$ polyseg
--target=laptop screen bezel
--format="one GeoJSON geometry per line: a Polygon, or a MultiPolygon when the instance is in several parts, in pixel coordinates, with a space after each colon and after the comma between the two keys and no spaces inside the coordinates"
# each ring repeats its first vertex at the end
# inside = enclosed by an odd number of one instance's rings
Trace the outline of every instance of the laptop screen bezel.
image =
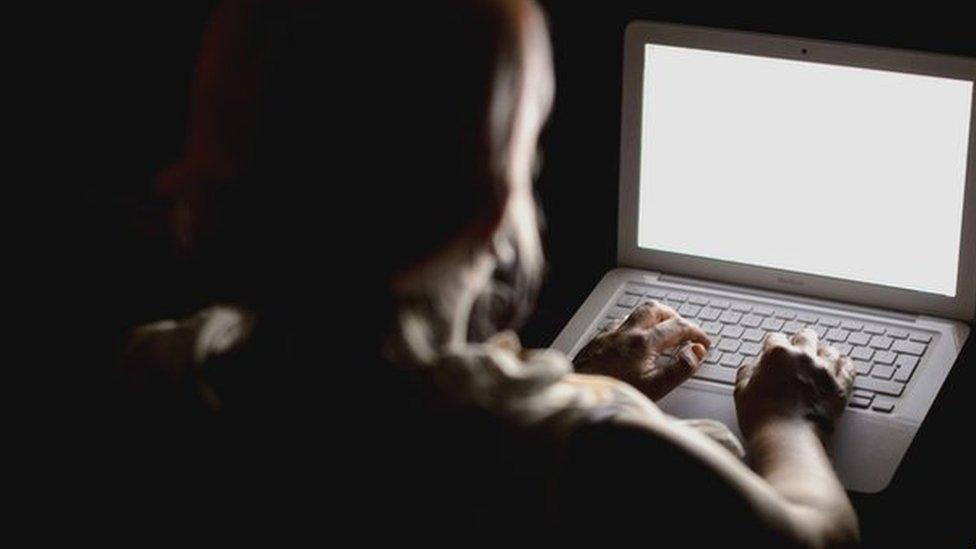
{"type": "Polygon", "coordinates": [[[882,70],[976,81],[976,59],[798,38],[635,20],[628,25],[624,35],[624,52],[617,260],[620,265],[680,275],[914,313],[971,321],[976,317],[976,120],[976,91],[972,99],[959,258],[955,297],[869,283],[643,248],[638,247],[638,214],[640,187],[641,133],[645,45],[656,44],[882,70]]]}

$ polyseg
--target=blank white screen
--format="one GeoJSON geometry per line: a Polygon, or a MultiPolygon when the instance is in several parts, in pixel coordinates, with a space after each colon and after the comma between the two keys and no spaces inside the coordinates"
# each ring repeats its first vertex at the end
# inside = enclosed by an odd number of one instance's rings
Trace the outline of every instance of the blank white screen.
{"type": "Polygon", "coordinates": [[[645,48],[638,235],[639,247],[947,295],[955,296],[973,83],[969,81],[649,44],[645,48]]]}

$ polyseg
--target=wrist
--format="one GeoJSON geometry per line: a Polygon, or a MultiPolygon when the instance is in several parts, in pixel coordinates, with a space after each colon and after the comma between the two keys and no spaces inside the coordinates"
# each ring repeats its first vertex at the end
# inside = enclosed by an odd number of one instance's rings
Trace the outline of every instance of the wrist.
{"type": "Polygon", "coordinates": [[[813,437],[822,443],[822,434],[820,429],[813,420],[800,416],[776,416],[754,423],[746,434],[746,442],[750,447],[765,448],[784,440],[793,440],[806,439],[813,437]]]}

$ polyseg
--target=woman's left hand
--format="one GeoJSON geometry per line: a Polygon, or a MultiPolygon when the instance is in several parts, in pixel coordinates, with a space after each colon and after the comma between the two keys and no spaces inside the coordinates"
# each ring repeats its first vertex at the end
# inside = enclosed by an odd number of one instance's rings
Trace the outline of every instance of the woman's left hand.
{"type": "Polygon", "coordinates": [[[573,362],[577,372],[610,376],[631,384],[653,400],[660,399],[691,376],[697,370],[711,343],[707,334],[695,324],[682,317],[671,307],[652,301],[639,306],[619,327],[601,332],[578,353],[573,362]],[[657,360],[669,350],[673,350],[674,360],[657,360]]]}

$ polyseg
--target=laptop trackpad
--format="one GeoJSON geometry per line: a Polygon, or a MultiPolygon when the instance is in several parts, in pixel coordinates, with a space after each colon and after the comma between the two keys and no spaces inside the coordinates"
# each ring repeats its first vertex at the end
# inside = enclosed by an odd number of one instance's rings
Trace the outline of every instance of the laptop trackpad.
{"type": "MultiPolygon", "coordinates": [[[[901,457],[911,442],[915,426],[892,417],[884,417],[868,411],[862,412],[848,409],[841,417],[831,442],[830,454],[840,479],[846,488],[860,492],[877,492],[885,488],[893,476],[901,457]]],[[[685,385],[676,389],[657,403],[664,412],[683,419],[700,418],[714,419],[724,423],[741,439],[736,417],[731,387],[714,385],[692,380],[685,385]]]]}

